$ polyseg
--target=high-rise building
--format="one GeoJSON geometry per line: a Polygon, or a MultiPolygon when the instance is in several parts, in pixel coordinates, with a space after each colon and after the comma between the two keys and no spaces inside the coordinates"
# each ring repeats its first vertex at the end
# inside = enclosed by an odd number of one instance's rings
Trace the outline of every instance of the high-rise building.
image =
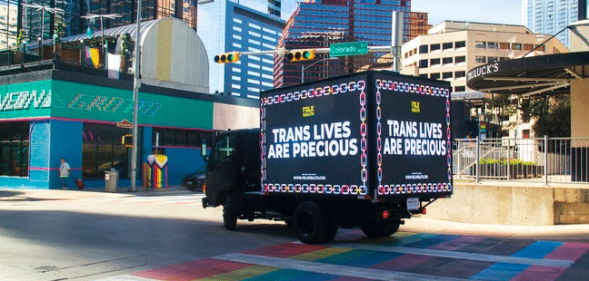
{"type": "MultiPolygon", "coordinates": [[[[390,0],[363,1],[359,0],[311,0],[302,2],[289,19],[278,44],[279,48],[293,49],[316,48],[326,48],[333,43],[364,41],[370,46],[391,46],[392,11],[400,11],[406,14],[411,10],[411,0],[394,1],[390,0]]],[[[282,56],[275,56],[274,75],[274,86],[278,87],[300,83],[303,78],[307,81],[353,72],[368,65],[370,68],[393,64],[392,60],[385,60],[379,59],[388,53],[370,53],[363,56],[351,56],[334,60],[328,59],[328,54],[318,54],[314,61],[302,62],[290,62],[282,56]],[[304,72],[304,77],[300,74],[304,72]]],[[[409,17],[404,16],[404,41],[408,40],[409,17]]]]}
{"type": "Polygon", "coordinates": [[[466,86],[468,71],[478,66],[504,60],[521,57],[535,49],[534,53],[529,55],[541,55],[568,52],[567,48],[557,39],[553,39],[540,46],[551,35],[541,35],[532,33],[526,26],[449,21],[445,21],[429,29],[428,35],[421,35],[404,44],[402,48],[402,73],[432,79],[444,80],[451,83],[452,92],[464,92],[469,90],[466,86]]]}
{"type": "Polygon", "coordinates": [[[410,22],[409,25],[409,32],[408,39],[410,40],[420,35],[427,34],[428,30],[433,26],[428,23],[428,13],[420,12],[410,12],[409,15],[410,22]]]}
{"type": "Polygon", "coordinates": [[[273,55],[242,55],[236,63],[226,64],[220,64],[214,63],[213,59],[217,54],[229,52],[240,52],[274,50],[285,25],[284,21],[274,14],[270,14],[230,1],[212,1],[208,2],[200,2],[199,6],[198,27],[197,31],[206,48],[210,63],[209,78],[210,92],[249,98],[258,98],[261,90],[270,89],[273,85],[273,55]]]}
{"type": "Polygon", "coordinates": [[[18,7],[16,2],[6,0],[8,1],[0,1],[0,49],[5,49],[14,47],[16,43],[17,31],[18,7]]]}
{"type": "MultiPolygon", "coordinates": [[[[136,22],[137,12],[137,2],[133,0],[90,0],[86,1],[78,0],[0,0],[3,3],[10,7],[10,14],[16,7],[16,30],[23,30],[27,41],[34,42],[41,36],[43,30],[42,38],[46,40],[52,38],[58,22],[64,22],[65,36],[85,33],[88,27],[97,30],[101,29],[100,19],[87,20],[81,17],[88,14],[118,14],[116,19],[103,18],[103,25],[104,29],[125,25],[136,22]],[[20,4],[34,4],[49,8],[57,8],[62,10],[58,12],[52,12],[47,9],[41,9],[34,7],[29,7],[20,4]]],[[[142,0],[142,21],[171,17],[180,19],[196,30],[197,5],[196,0],[142,0]]],[[[5,25],[9,17],[3,17],[0,10],[0,32],[6,33],[5,25]]],[[[16,32],[9,31],[8,35],[11,39],[16,37],[16,32]]]]}
{"type": "MultiPolygon", "coordinates": [[[[579,0],[522,0],[522,24],[529,28],[532,32],[550,35],[553,35],[565,28],[571,23],[575,22],[578,18],[579,13],[578,9],[579,5],[579,0]]],[[[569,47],[569,32],[562,32],[556,36],[565,46],[569,47]]]]}

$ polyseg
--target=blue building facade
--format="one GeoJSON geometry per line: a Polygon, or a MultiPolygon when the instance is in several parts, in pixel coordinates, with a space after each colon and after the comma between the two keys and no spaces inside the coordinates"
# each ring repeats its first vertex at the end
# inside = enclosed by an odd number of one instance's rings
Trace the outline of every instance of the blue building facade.
{"type": "MultiPolygon", "coordinates": [[[[227,52],[240,52],[274,50],[282,33],[285,22],[275,15],[270,15],[230,1],[213,1],[199,4],[198,28],[197,32],[205,46],[210,62],[213,62],[214,55],[227,52]]],[[[245,98],[258,99],[260,91],[272,88],[273,84],[273,55],[243,55],[238,62],[230,64],[220,64],[210,63],[210,80],[209,85],[211,93],[220,93],[245,98]]]]}
{"type": "MultiPolygon", "coordinates": [[[[529,28],[532,32],[542,34],[553,35],[565,28],[570,24],[578,20],[579,10],[578,12],[579,0],[522,0],[522,24],[529,28]]],[[[568,48],[570,47],[569,38],[569,32],[565,31],[557,35],[557,38],[568,48]]]]}

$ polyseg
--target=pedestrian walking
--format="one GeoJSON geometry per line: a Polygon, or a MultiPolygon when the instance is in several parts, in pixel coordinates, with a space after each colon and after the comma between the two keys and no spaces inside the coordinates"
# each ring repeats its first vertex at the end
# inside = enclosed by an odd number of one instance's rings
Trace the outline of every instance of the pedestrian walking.
{"type": "Polygon", "coordinates": [[[68,189],[68,186],[67,182],[71,174],[70,166],[69,165],[65,160],[63,157],[60,159],[61,163],[59,171],[59,174],[62,185],[62,189],[68,189]]]}

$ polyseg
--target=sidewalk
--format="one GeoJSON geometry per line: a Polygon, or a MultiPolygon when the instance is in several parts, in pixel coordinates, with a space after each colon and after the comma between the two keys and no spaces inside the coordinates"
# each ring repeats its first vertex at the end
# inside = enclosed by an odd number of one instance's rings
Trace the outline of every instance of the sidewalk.
{"type": "Polygon", "coordinates": [[[129,191],[129,187],[119,187],[117,192],[106,192],[104,188],[88,188],[81,190],[67,189],[69,190],[55,189],[48,190],[44,189],[12,189],[4,190],[0,189],[0,202],[5,201],[29,201],[52,200],[66,200],[88,198],[93,198],[110,197],[114,198],[119,197],[142,196],[166,196],[192,194],[202,194],[202,192],[193,192],[180,185],[172,185],[167,188],[157,189],[159,190],[149,189],[145,189],[141,186],[134,192],[129,191]]]}

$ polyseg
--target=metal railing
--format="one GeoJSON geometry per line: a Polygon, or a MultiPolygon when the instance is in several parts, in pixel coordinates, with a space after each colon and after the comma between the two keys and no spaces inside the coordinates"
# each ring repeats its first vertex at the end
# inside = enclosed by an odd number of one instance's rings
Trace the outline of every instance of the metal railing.
{"type": "Polygon", "coordinates": [[[488,139],[455,139],[452,155],[454,175],[455,179],[474,179],[478,182],[483,179],[514,181],[515,180],[540,182],[546,184],[551,183],[589,183],[589,138],[545,138],[528,138],[524,139],[512,138],[488,139]]]}

